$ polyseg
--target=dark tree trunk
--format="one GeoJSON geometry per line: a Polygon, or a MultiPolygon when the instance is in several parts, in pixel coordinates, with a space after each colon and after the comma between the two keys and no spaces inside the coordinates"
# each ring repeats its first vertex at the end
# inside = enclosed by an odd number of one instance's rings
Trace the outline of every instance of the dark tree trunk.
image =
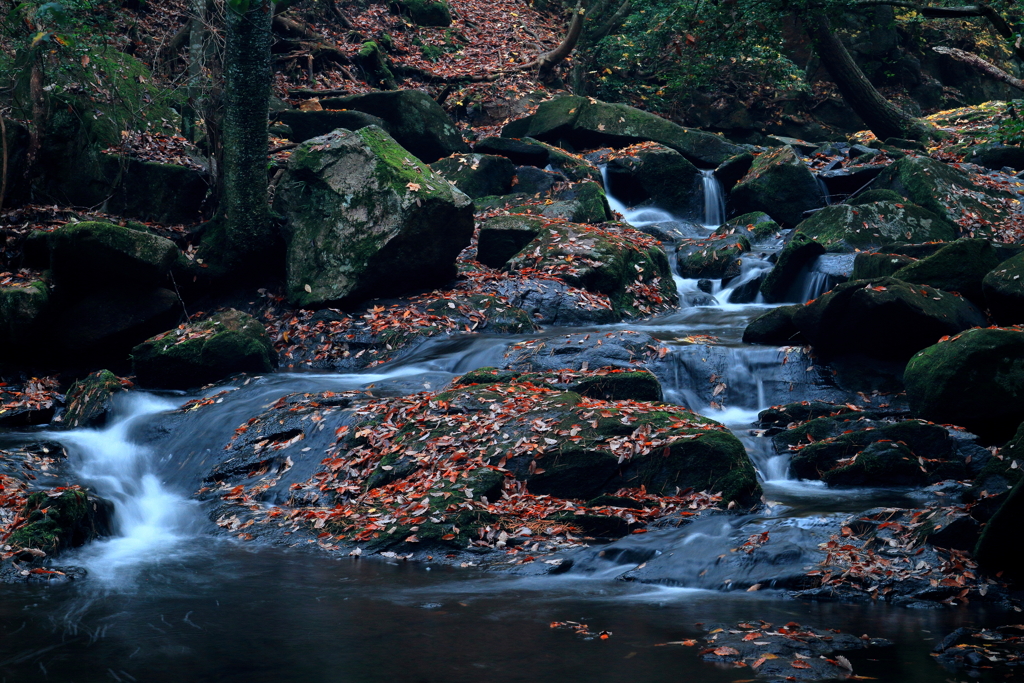
{"type": "Polygon", "coordinates": [[[226,11],[226,42],[224,52],[224,109],[222,128],[223,159],[221,168],[223,189],[217,219],[204,239],[204,256],[216,275],[253,273],[268,265],[276,244],[270,221],[267,199],[268,185],[267,159],[268,139],[268,109],[270,90],[271,0],[252,0],[248,10],[242,14],[229,7],[226,11]]]}
{"type": "Polygon", "coordinates": [[[917,119],[911,116],[884,98],[865,76],[845,47],[832,31],[827,17],[819,13],[810,13],[803,17],[805,28],[822,63],[837,86],[845,102],[861,117],[872,132],[881,140],[892,137],[911,139],[921,139],[928,137],[928,129],[917,119]]]}

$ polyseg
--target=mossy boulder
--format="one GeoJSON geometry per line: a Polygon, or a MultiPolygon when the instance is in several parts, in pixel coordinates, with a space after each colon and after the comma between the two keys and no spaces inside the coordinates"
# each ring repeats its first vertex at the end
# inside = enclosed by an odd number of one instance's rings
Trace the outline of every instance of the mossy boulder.
{"type": "Polygon", "coordinates": [[[1015,324],[1024,323],[1024,253],[1012,257],[1004,261],[984,276],[982,285],[985,302],[995,320],[1002,324],[1015,324]]]}
{"type": "Polygon", "coordinates": [[[474,144],[474,151],[483,154],[503,156],[507,158],[517,165],[525,165],[543,168],[549,161],[548,147],[537,141],[528,139],[524,140],[498,137],[487,137],[474,144]]]}
{"type": "Polygon", "coordinates": [[[715,231],[715,235],[733,234],[743,236],[753,245],[759,245],[772,242],[780,239],[780,233],[784,229],[767,214],[760,211],[756,211],[738,216],[729,220],[715,231]]]}
{"type": "Polygon", "coordinates": [[[612,104],[585,97],[563,96],[541,103],[536,113],[508,124],[502,130],[502,138],[533,138],[556,143],[564,141],[578,150],[605,146],[620,147],[643,141],[657,142],[677,151],[690,161],[703,167],[715,167],[744,150],[721,137],[700,131],[684,128],[658,116],[623,104],[612,104]]]}
{"type": "Polygon", "coordinates": [[[302,307],[400,294],[416,289],[440,286],[456,276],[455,259],[473,235],[473,206],[471,200],[407,152],[380,128],[372,126],[353,132],[341,130],[303,143],[293,154],[277,194],[275,208],[286,218],[287,262],[287,290],[290,301],[302,307]]]}
{"type": "Polygon", "coordinates": [[[1005,216],[1005,210],[992,201],[1010,198],[1010,193],[975,184],[966,173],[944,163],[920,156],[909,156],[889,166],[875,181],[875,188],[894,190],[914,203],[939,216],[952,225],[957,225],[960,220],[973,216],[982,221],[972,221],[970,226],[961,229],[962,236],[994,238],[993,226],[998,224],[1005,216]]]}
{"type": "Polygon", "coordinates": [[[793,320],[794,314],[803,307],[798,304],[785,306],[780,306],[767,311],[750,322],[744,330],[742,339],[743,343],[778,346],[805,344],[805,340],[793,320]]]}
{"type": "Polygon", "coordinates": [[[348,130],[358,130],[370,125],[375,125],[389,132],[389,124],[382,118],[356,110],[328,110],[308,111],[290,109],[278,112],[274,115],[275,119],[288,126],[290,130],[289,140],[300,143],[310,139],[324,135],[340,128],[348,130]]]}
{"type": "Polygon", "coordinates": [[[34,335],[40,331],[40,322],[47,310],[49,299],[49,291],[46,283],[40,280],[35,280],[22,283],[0,287],[0,348],[27,347],[38,343],[34,335]]]}
{"type": "Polygon", "coordinates": [[[908,401],[913,414],[937,422],[958,424],[988,440],[1008,439],[1024,418],[1024,331],[1016,328],[986,328],[969,330],[924,349],[910,359],[904,374],[908,401]]]}
{"type": "Polygon", "coordinates": [[[515,168],[511,161],[505,157],[479,154],[462,154],[444,158],[430,165],[433,171],[446,179],[468,196],[472,198],[506,194],[511,191],[513,179],[516,174],[515,168]]]}
{"type": "Polygon", "coordinates": [[[66,394],[66,408],[60,419],[63,428],[68,429],[103,427],[113,409],[114,397],[127,391],[131,384],[128,380],[124,380],[108,370],[99,370],[72,384],[66,394]]]}
{"type": "Polygon", "coordinates": [[[516,215],[506,215],[488,219],[480,224],[478,239],[477,260],[491,268],[501,268],[513,257],[537,237],[547,222],[544,218],[516,215]]]}
{"type": "Polygon", "coordinates": [[[729,202],[738,213],[763,212],[782,225],[792,227],[804,220],[804,212],[824,207],[824,200],[816,179],[792,147],[786,146],[762,154],[756,158],[750,170],[729,193],[729,202]]]}
{"type": "Polygon", "coordinates": [[[503,267],[513,272],[528,268],[537,269],[557,276],[568,284],[608,296],[613,309],[625,317],[638,317],[662,310],[676,303],[678,298],[665,251],[651,241],[629,231],[617,232],[583,224],[552,222],[503,267]]]}
{"type": "Polygon", "coordinates": [[[742,152],[722,162],[715,170],[714,176],[719,182],[724,192],[728,193],[749,171],[756,157],[749,152],[742,152]]]}
{"type": "Polygon", "coordinates": [[[1024,580],[1024,547],[1020,542],[1020,524],[1024,514],[1024,482],[1018,482],[983,529],[974,551],[974,557],[983,569],[993,574],[997,574],[1018,584],[1024,580]]]}
{"type": "Polygon", "coordinates": [[[902,268],[917,261],[917,259],[909,256],[889,253],[884,252],[864,252],[856,254],[851,280],[869,279],[892,276],[902,268]]]}
{"type": "Polygon", "coordinates": [[[551,219],[583,223],[603,223],[612,219],[611,210],[602,186],[594,181],[575,182],[555,193],[549,193],[548,198],[538,202],[539,198],[523,194],[510,195],[503,198],[486,197],[475,202],[477,210],[502,207],[507,213],[541,216],[551,219]]]}
{"type": "Polygon", "coordinates": [[[59,293],[64,296],[63,289],[78,290],[85,286],[112,285],[128,288],[157,286],[163,283],[180,251],[174,243],[165,238],[143,231],[102,222],[80,222],[68,224],[50,233],[49,240],[52,273],[59,293]]]}
{"type": "Polygon", "coordinates": [[[12,532],[5,542],[16,548],[30,548],[41,550],[50,556],[70,548],[78,547],[98,537],[110,534],[114,507],[107,501],[92,496],[85,490],[76,488],[36,492],[30,495],[20,516],[26,520],[12,532]]]}
{"type": "Polygon", "coordinates": [[[392,5],[396,6],[402,14],[407,14],[416,25],[427,27],[446,27],[451,25],[452,21],[451,13],[447,3],[442,0],[393,0],[392,5]]]}
{"type": "Polygon", "coordinates": [[[703,217],[703,184],[700,171],[675,150],[658,145],[625,150],[621,156],[615,155],[606,166],[607,190],[613,195],[633,206],[651,205],[665,210],[682,219],[696,221],[703,217]]]}
{"type": "Polygon", "coordinates": [[[744,237],[737,237],[733,235],[724,235],[705,240],[688,240],[680,243],[677,247],[677,271],[681,277],[691,279],[723,279],[736,277],[740,274],[742,256],[750,251],[750,242],[744,237]]]}
{"type": "Polygon", "coordinates": [[[773,303],[794,299],[798,293],[795,289],[802,275],[818,257],[825,253],[825,248],[812,238],[801,233],[794,233],[779,254],[775,265],[762,282],[760,286],[760,291],[766,302],[773,303]]]}
{"type": "Polygon", "coordinates": [[[932,255],[909,264],[893,273],[893,277],[914,284],[926,284],[948,292],[958,292],[980,306],[984,305],[982,282],[986,275],[999,264],[999,260],[996,252],[989,240],[979,239],[962,239],[950,243],[932,255]]]}
{"type": "Polygon", "coordinates": [[[208,318],[158,335],[135,347],[131,354],[133,369],[140,385],[152,388],[189,389],[222,379],[232,374],[241,372],[262,373],[273,371],[277,364],[277,358],[264,326],[247,314],[231,309],[208,318]]]}
{"type": "Polygon", "coordinates": [[[905,201],[903,196],[893,190],[887,189],[873,189],[860,193],[845,203],[854,206],[859,206],[883,201],[888,202],[901,203],[905,201]]]}
{"type": "Polygon", "coordinates": [[[338,98],[328,98],[320,101],[324,109],[350,109],[370,114],[387,122],[387,132],[403,147],[424,163],[431,163],[452,154],[465,153],[470,151],[460,132],[448,115],[427,93],[417,90],[395,90],[374,92],[338,98]]]}
{"type": "Polygon", "coordinates": [[[1000,170],[1008,166],[1018,172],[1024,170],[1024,149],[1016,145],[1006,145],[997,142],[981,143],[970,148],[970,152],[967,157],[967,161],[996,170],[1000,170]]]}
{"type": "Polygon", "coordinates": [[[632,370],[610,367],[581,371],[566,369],[544,372],[521,372],[484,367],[452,380],[452,386],[463,386],[517,383],[556,388],[563,391],[575,392],[581,396],[610,401],[628,400],[654,402],[663,401],[662,388],[656,376],[647,370],[632,370]]]}
{"type": "Polygon", "coordinates": [[[843,204],[826,207],[798,225],[797,232],[813,238],[831,252],[848,252],[881,248],[901,242],[937,242],[953,241],[956,237],[956,230],[949,222],[928,210],[912,204],[882,201],[856,206],[843,204]]]}
{"type": "Polygon", "coordinates": [[[986,324],[985,318],[977,308],[961,297],[924,285],[913,285],[891,278],[844,282],[796,312],[793,318],[795,325],[818,352],[828,355],[861,354],[878,359],[904,360],[943,337],[986,324]]]}

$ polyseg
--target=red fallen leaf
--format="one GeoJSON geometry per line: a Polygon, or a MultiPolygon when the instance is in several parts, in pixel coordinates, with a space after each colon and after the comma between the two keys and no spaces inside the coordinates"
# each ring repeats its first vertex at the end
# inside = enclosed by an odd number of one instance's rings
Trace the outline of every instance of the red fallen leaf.
{"type": "Polygon", "coordinates": [[[446,534],[441,537],[442,540],[451,540],[455,538],[455,534],[446,534]]]}
{"type": "Polygon", "coordinates": [[[602,631],[599,635],[600,640],[607,640],[611,636],[611,632],[606,631],[602,631]]]}
{"type": "Polygon", "coordinates": [[[812,667],[807,663],[799,659],[791,662],[791,667],[799,669],[809,669],[812,667]]]}
{"type": "Polygon", "coordinates": [[[734,648],[726,646],[722,646],[713,650],[713,654],[720,656],[727,656],[740,655],[739,651],[734,648]]]}
{"type": "Polygon", "coordinates": [[[754,640],[760,636],[760,632],[751,632],[753,633],[749,633],[743,637],[744,642],[745,641],[749,641],[754,640]]]}

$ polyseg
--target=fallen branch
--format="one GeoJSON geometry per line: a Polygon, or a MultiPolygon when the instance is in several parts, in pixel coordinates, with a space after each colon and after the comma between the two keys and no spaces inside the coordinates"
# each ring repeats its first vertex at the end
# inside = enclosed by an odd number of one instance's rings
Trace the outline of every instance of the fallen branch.
{"type": "Polygon", "coordinates": [[[939,46],[931,48],[937,53],[949,56],[971,66],[994,79],[1000,81],[1024,92],[1024,81],[1015,77],[992,64],[976,54],[953,48],[939,46]]]}

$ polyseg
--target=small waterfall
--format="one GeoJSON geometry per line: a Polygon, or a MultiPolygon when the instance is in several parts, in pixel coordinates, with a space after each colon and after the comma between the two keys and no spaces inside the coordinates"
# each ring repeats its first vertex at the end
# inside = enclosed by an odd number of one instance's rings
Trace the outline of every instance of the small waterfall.
{"type": "Polygon", "coordinates": [[[666,211],[652,207],[643,207],[633,208],[627,206],[613,195],[610,189],[608,173],[606,164],[600,164],[599,169],[601,173],[602,182],[609,205],[613,212],[622,215],[624,220],[634,226],[640,226],[655,223],[675,222],[676,218],[666,211]]]}
{"type": "Polygon", "coordinates": [[[80,551],[76,559],[88,569],[91,575],[108,584],[123,584],[141,563],[156,561],[176,551],[186,539],[194,536],[201,524],[195,503],[165,486],[155,471],[152,451],[132,441],[131,429],[146,416],[172,409],[176,404],[146,394],[132,393],[119,405],[120,413],[107,428],[46,433],[46,438],[62,443],[69,449],[69,462],[83,484],[100,496],[114,503],[114,537],[91,544],[80,551]]]}
{"type": "Polygon", "coordinates": [[[725,222],[725,200],[721,185],[715,175],[713,170],[700,170],[702,178],[704,198],[704,220],[703,225],[708,228],[717,229],[725,222]]]}
{"type": "Polygon", "coordinates": [[[852,271],[855,254],[822,254],[809,265],[794,289],[789,293],[795,293],[797,303],[803,303],[817,298],[841,283],[848,281],[852,271]]]}
{"type": "Polygon", "coordinates": [[[820,191],[825,205],[830,207],[832,204],[832,198],[824,179],[819,175],[815,173],[815,180],[820,191]]]}

